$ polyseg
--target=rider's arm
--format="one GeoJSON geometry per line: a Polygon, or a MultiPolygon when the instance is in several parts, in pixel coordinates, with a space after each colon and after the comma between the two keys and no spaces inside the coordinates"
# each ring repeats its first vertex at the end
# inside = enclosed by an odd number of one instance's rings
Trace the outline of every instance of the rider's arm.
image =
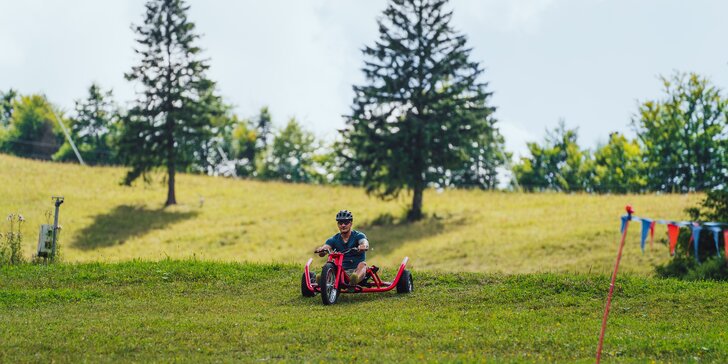
{"type": "Polygon", "coordinates": [[[358,241],[358,250],[363,251],[368,250],[369,248],[369,243],[367,239],[365,238],[363,238],[358,241]]]}
{"type": "Polygon", "coordinates": [[[319,253],[323,251],[326,251],[330,253],[332,249],[330,245],[326,244],[323,245],[315,250],[314,253],[319,253]]]}

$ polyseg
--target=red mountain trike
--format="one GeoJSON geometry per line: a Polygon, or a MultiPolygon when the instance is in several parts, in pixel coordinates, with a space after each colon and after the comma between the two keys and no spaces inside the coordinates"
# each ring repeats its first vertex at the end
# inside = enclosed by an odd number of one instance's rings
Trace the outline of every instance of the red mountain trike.
{"type": "Polygon", "coordinates": [[[320,292],[323,304],[328,305],[336,303],[340,293],[361,293],[384,292],[396,288],[398,293],[409,293],[413,291],[413,280],[410,271],[405,269],[409,257],[404,258],[400,266],[395,279],[391,282],[382,281],[377,273],[379,268],[375,266],[367,267],[366,276],[357,284],[350,284],[349,276],[343,268],[344,255],[354,248],[340,252],[336,251],[329,253],[328,259],[323,267],[318,281],[315,274],[308,269],[314,258],[310,258],[306,264],[301,281],[301,292],[304,297],[312,297],[320,292]]]}

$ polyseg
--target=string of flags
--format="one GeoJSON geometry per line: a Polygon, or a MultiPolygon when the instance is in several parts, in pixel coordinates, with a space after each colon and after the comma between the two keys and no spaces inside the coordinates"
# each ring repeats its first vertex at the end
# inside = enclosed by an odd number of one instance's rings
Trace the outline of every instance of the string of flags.
{"type": "Polygon", "coordinates": [[[680,227],[688,227],[691,231],[691,235],[689,244],[693,246],[695,258],[699,263],[698,253],[700,233],[704,231],[711,232],[715,245],[716,253],[720,258],[721,254],[719,247],[719,239],[722,231],[724,242],[724,253],[728,258],[728,228],[728,224],[716,222],[706,222],[702,223],[686,221],[656,220],[642,217],[627,215],[621,216],[621,225],[620,232],[623,232],[627,221],[641,221],[642,225],[641,236],[641,249],[644,254],[646,240],[648,235],[650,236],[650,249],[653,245],[655,226],[657,224],[667,225],[667,231],[671,256],[675,254],[675,249],[677,244],[680,227]]]}

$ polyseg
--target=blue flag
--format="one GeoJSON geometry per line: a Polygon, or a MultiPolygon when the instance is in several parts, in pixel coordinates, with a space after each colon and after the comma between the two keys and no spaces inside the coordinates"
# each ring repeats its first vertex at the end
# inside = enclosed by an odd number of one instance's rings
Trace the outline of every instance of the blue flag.
{"type": "Polygon", "coordinates": [[[713,227],[709,228],[713,233],[714,238],[715,246],[717,253],[718,257],[720,257],[721,256],[719,246],[719,233],[721,232],[721,228],[719,227],[713,227]]]}
{"type": "Polygon", "coordinates": [[[645,245],[646,239],[651,227],[652,221],[652,220],[646,218],[642,218],[642,225],[641,244],[641,248],[643,255],[645,250],[645,245]]]}
{"type": "Polygon", "coordinates": [[[621,217],[621,224],[620,233],[623,233],[627,222],[630,218],[630,216],[629,215],[625,215],[621,217]]]}
{"type": "Polygon", "coordinates": [[[697,262],[701,262],[699,260],[698,254],[699,238],[700,232],[703,228],[700,226],[692,226],[692,235],[694,243],[694,248],[695,258],[697,262]]]}

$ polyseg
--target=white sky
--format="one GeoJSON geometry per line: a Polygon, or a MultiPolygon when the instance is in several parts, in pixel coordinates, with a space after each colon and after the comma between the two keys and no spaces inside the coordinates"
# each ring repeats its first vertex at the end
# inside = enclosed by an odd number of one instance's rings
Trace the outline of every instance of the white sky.
{"type": "MultiPolygon", "coordinates": [[[[644,0],[640,1],[560,0],[452,0],[455,28],[468,36],[473,58],[485,67],[484,79],[495,93],[492,101],[508,150],[522,156],[527,141],[542,141],[546,128],[553,129],[562,117],[569,128],[579,126],[579,143],[586,148],[607,140],[608,133],[616,130],[633,136],[629,122],[640,101],[662,97],[658,75],[671,75],[675,70],[701,73],[722,89],[728,87],[728,23],[728,1],[644,0]]],[[[373,44],[378,37],[376,20],[386,6],[385,0],[325,0],[209,1],[191,0],[190,17],[203,37],[198,44],[211,61],[210,77],[218,83],[219,91],[241,117],[255,116],[261,106],[268,105],[278,127],[294,116],[320,138],[332,139],[344,124],[341,114],[349,114],[353,94],[351,86],[362,82],[362,46],[373,44]]],[[[145,0],[45,0],[0,0],[0,91],[13,88],[22,93],[45,93],[53,103],[72,111],[74,99],[84,98],[91,82],[96,81],[105,89],[113,88],[116,101],[126,105],[134,97],[134,86],[122,78],[138,60],[133,53],[134,35],[129,25],[142,23],[145,0]]]]}

